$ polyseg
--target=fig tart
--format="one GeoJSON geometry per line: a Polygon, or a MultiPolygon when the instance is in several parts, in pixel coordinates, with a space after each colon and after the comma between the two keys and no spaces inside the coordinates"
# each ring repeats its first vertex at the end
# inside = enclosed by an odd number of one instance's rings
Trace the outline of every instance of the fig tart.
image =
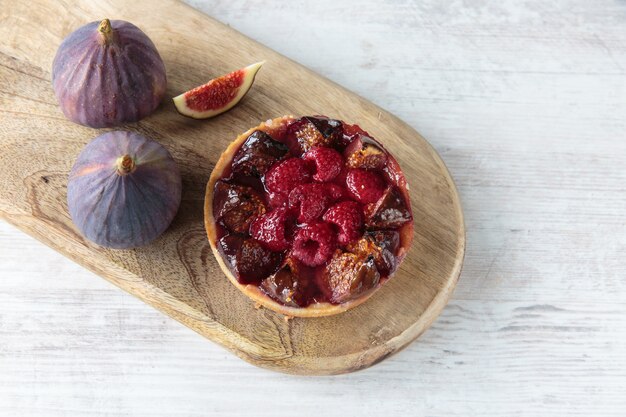
{"type": "Polygon", "coordinates": [[[364,302],[393,275],[409,249],[413,236],[413,222],[407,183],[398,163],[388,151],[368,133],[357,126],[322,116],[284,116],[263,123],[237,137],[222,154],[213,171],[207,186],[205,204],[205,223],[209,241],[221,269],[236,287],[260,305],[288,316],[313,317],[337,314],[364,302]]]}

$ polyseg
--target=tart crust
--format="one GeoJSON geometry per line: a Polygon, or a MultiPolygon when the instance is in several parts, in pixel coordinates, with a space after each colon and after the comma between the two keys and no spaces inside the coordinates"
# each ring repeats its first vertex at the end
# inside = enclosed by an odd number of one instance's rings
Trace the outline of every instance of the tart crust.
{"type": "MultiPolygon", "coordinates": [[[[216,182],[221,178],[224,171],[229,168],[236,153],[244,142],[254,131],[259,130],[271,134],[296,118],[291,114],[266,121],[241,134],[233,141],[229,145],[219,158],[212,172],[206,188],[204,211],[205,226],[209,242],[215,257],[221,269],[234,286],[255,302],[264,307],[289,317],[318,317],[334,315],[355,307],[369,299],[390,276],[380,282],[376,287],[352,300],[339,304],[333,304],[326,302],[313,303],[305,307],[292,307],[281,304],[266,295],[256,284],[241,284],[233,274],[218,251],[216,223],[213,213],[213,195],[216,182]]],[[[399,228],[400,238],[400,246],[397,257],[400,264],[411,244],[413,233],[413,222],[399,228]]],[[[408,198],[407,189],[401,189],[402,193],[408,198]]]]}

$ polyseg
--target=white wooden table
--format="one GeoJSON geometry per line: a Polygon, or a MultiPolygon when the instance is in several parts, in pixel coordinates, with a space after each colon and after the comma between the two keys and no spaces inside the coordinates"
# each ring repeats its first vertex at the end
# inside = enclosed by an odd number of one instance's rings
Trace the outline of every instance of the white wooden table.
{"type": "Polygon", "coordinates": [[[430,1],[297,1],[191,0],[192,5],[392,111],[419,130],[442,155],[457,182],[465,209],[468,246],[464,270],[452,301],[428,332],[403,352],[366,371],[338,377],[293,377],[255,368],[4,223],[0,223],[0,416],[231,416],[248,414],[258,416],[370,416],[393,415],[464,416],[626,415],[626,3],[622,0],[430,1]]]}

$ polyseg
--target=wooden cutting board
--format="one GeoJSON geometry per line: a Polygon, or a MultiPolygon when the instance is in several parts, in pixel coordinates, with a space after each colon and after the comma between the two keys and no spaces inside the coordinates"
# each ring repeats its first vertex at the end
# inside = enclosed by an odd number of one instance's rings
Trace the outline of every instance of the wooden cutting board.
{"type": "Polygon", "coordinates": [[[380,108],[184,4],[171,0],[154,3],[145,0],[79,1],[72,5],[62,1],[40,0],[33,1],[5,0],[0,10],[0,216],[46,244],[255,365],[283,372],[302,374],[336,374],[362,369],[383,360],[419,336],[442,310],[456,284],[464,257],[465,237],[462,213],[457,192],[445,165],[428,143],[412,128],[380,108]],[[240,133],[264,120],[286,114],[323,114],[358,124],[385,144],[400,162],[410,185],[415,221],[415,239],[408,255],[395,276],[365,304],[345,313],[327,318],[285,320],[283,316],[255,306],[224,277],[211,253],[203,225],[203,202],[205,186],[217,158],[228,143],[240,133]],[[122,127],[149,136],[163,144],[179,163],[183,177],[183,203],[170,229],[152,245],[134,250],[111,250],[98,247],[82,238],[69,218],[66,202],[66,177],[80,149],[101,132],[68,122],[57,105],[50,82],[50,69],[56,49],[67,34],[85,23],[105,18],[129,20],[142,28],[155,43],[167,67],[169,84],[166,99],[157,112],[143,121],[122,127]],[[197,121],[178,115],[170,98],[211,78],[263,59],[267,60],[250,92],[236,108],[212,120],[197,121]]]}

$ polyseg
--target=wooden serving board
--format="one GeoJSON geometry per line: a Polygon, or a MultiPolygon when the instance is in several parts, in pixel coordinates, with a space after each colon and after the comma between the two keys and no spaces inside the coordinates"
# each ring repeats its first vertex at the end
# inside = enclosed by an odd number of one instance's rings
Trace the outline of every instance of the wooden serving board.
{"type": "Polygon", "coordinates": [[[355,371],[381,361],[419,336],[442,310],[454,288],[461,269],[465,243],[463,218],[456,189],[444,164],[428,143],[414,130],[390,114],[350,92],[184,4],[173,0],[159,1],[158,6],[146,0],[79,1],[72,5],[62,1],[39,0],[33,1],[4,0],[0,14],[0,216],[46,244],[255,365],[283,372],[303,374],[333,374],[355,371]],[[286,114],[322,114],[356,123],[379,139],[397,157],[409,181],[415,221],[415,239],[409,254],[394,277],[366,303],[343,314],[325,318],[285,320],[283,316],[264,309],[258,309],[224,277],[212,255],[203,225],[203,203],[205,186],[217,158],[228,143],[240,133],[264,120],[286,114]],[[154,138],[168,148],[181,167],[184,185],[182,206],[170,229],[152,245],[134,250],[108,250],[84,240],[70,221],[66,203],[66,183],[69,170],[82,147],[102,131],[79,126],[65,119],[54,98],[49,73],[56,49],[67,34],[86,23],[106,17],[131,21],[145,31],[155,43],[167,67],[169,85],[165,101],[156,113],[141,122],[122,127],[154,138]],[[185,118],[177,113],[170,98],[211,78],[263,59],[267,60],[250,92],[236,108],[214,119],[201,121],[185,118]]]}

